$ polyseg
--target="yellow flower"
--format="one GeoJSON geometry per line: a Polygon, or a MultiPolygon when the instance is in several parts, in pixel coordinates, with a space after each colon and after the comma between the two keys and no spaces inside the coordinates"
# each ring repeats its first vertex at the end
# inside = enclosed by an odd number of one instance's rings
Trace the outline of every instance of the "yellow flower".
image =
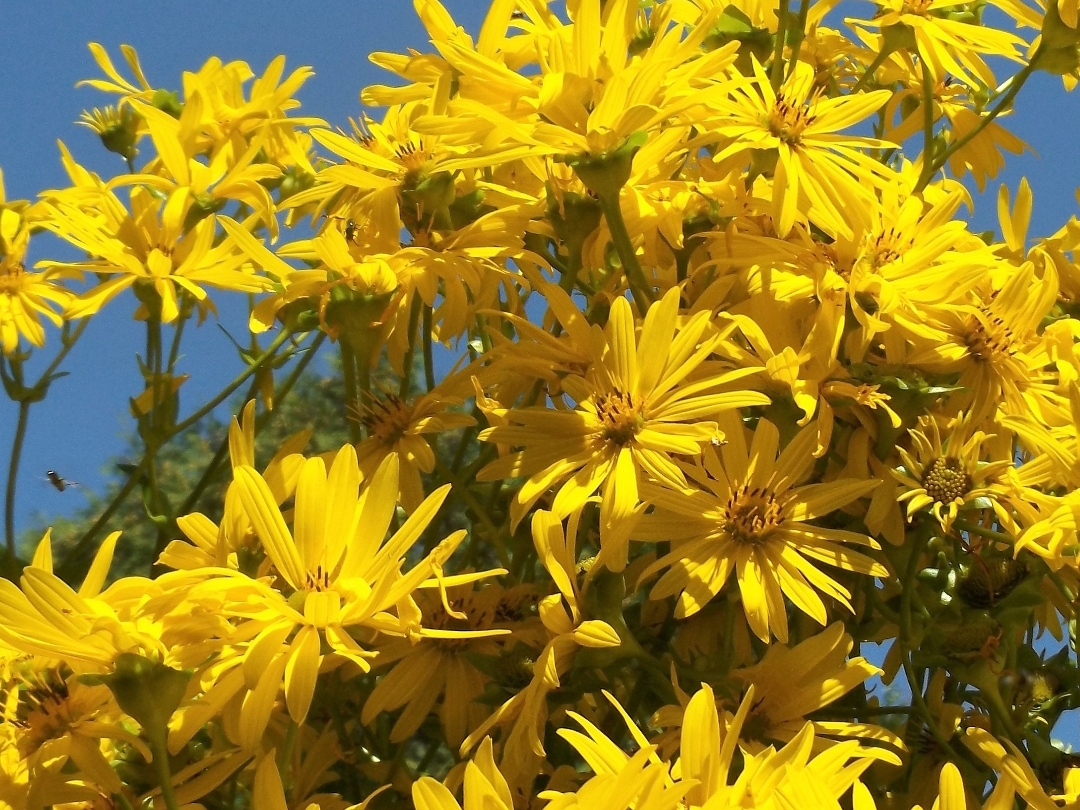
{"type": "MultiPolygon", "coordinates": [[[[894,31],[904,30],[914,40],[908,47],[925,59],[934,81],[942,80],[948,73],[974,89],[997,86],[997,81],[981,55],[988,55],[1022,61],[1016,48],[1026,44],[1019,37],[980,22],[969,23],[954,17],[951,12],[960,11],[963,4],[958,0],[874,0],[879,10],[871,19],[847,19],[848,23],[873,47],[881,48],[884,39],[867,35],[866,29],[886,30],[895,25],[894,31]]],[[[1013,7],[1005,2],[995,2],[1008,13],[1013,7]]]]}
{"type": "Polygon", "coordinates": [[[907,514],[909,523],[916,513],[927,507],[947,533],[960,510],[978,498],[1000,498],[1005,492],[995,479],[1013,463],[1011,459],[982,462],[983,445],[990,437],[980,431],[971,431],[971,420],[959,413],[951,423],[949,435],[942,441],[937,419],[931,416],[920,419],[920,428],[909,431],[915,456],[902,447],[897,448],[904,465],[903,469],[892,473],[906,490],[896,499],[900,502],[907,501],[907,514]]]}
{"type": "MultiPolygon", "coordinates": [[[[841,622],[835,622],[827,628],[792,647],[776,644],[770,646],[761,660],[752,666],[734,670],[732,676],[755,687],[755,702],[743,725],[743,736],[751,740],[788,742],[798,734],[806,721],[806,715],[828,706],[882,671],[861,656],[850,657],[853,641],[841,622]]],[[[843,720],[812,720],[815,733],[824,738],[851,738],[882,743],[898,750],[904,750],[903,742],[897,735],[880,726],[843,720]]]]}
{"type": "Polygon", "coordinates": [[[590,345],[593,364],[584,377],[565,377],[561,387],[576,403],[575,409],[551,409],[535,406],[508,410],[504,416],[512,423],[489,428],[479,435],[482,440],[524,448],[487,465],[477,476],[479,481],[521,476],[527,478],[511,505],[514,526],[550,487],[559,486],[552,509],[561,516],[569,515],[600,489],[602,557],[605,565],[617,571],[626,565],[628,536],[641,509],[638,496],[639,480],[647,473],[673,488],[683,487],[686,479],[671,455],[695,455],[716,436],[716,422],[700,421],[740,407],[770,403],[768,396],[752,391],[718,391],[754,371],[743,369],[685,382],[705,361],[723,337],[710,329],[709,312],[700,312],[676,331],[680,293],[676,287],[649,309],[638,337],[629,303],[624,297],[614,300],[606,328],[575,321],[563,326],[580,333],[578,342],[590,345]]]}
{"type": "Polygon", "coordinates": [[[16,744],[23,759],[28,761],[31,769],[30,791],[61,791],[71,780],[71,775],[53,773],[48,765],[58,759],[69,759],[79,774],[107,794],[122,792],[121,780],[101,749],[101,739],[108,738],[119,740],[135,748],[147,760],[151,759],[149,751],[143,742],[117,722],[119,712],[108,688],[103,685],[84,685],[68,668],[50,668],[40,659],[26,659],[11,686],[15,703],[14,716],[8,719],[20,732],[16,744]]]}
{"type": "MultiPolygon", "coordinates": [[[[36,552],[34,564],[24,569],[18,586],[6,579],[0,579],[0,642],[22,652],[64,662],[78,672],[92,671],[108,672],[120,653],[135,653],[159,661],[172,661],[175,652],[161,642],[161,624],[129,615],[122,602],[113,602],[128,595],[118,582],[115,593],[102,591],[120,532],[114,532],[103,542],[79,591],[75,591],[52,572],[50,536],[46,534],[36,552]]],[[[134,578],[128,585],[141,590],[145,596],[161,590],[153,581],[134,578]]]]}
{"type": "Polygon", "coordinates": [[[239,292],[261,292],[271,287],[270,281],[248,271],[248,260],[229,239],[215,245],[216,219],[212,214],[198,221],[189,231],[184,228],[186,214],[193,201],[182,191],[175,192],[164,205],[145,187],[132,188],[130,212],[112,192],[101,188],[94,194],[64,195],[64,191],[44,202],[46,228],[90,255],[90,260],[72,262],[43,261],[48,268],[86,271],[113,276],[73,301],[66,310],[66,316],[76,318],[94,314],[119,293],[133,286],[142,303],[136,317],[158,316],[167,324],[179,317],[181,296],[189,296],[202,308],[213,308],[202,284],[239,292]]]}
{"type": "Polygon", "coordinates": [[[497,726],[511,726],[504,737],[502,763],[504,771],[515,785],[530,785],[545,754],[543,739],[548,716],[548,696],[561,685],[561,679],[570,668],[580,647],[599,649],[617,647],[624,641],[611,625],[601,619],[585,619],[582,613],[583,597],[578,583],[577,536],[581,516],[579,511],[571,515],[565,533],[558,515],[541,510],[534,513],[531,526],[533,539],[540,560],[555,584],[557,591],[539,601],[538,611],[549,639],[532,664],[531,678],[468,736],[459,749],[463,756],[497,726]]]}
{"type": "Polygon", "coordinates": [[[453,395],[454,383],[450,380],[445,380],[428,393],[407,401],[389,392],[373,398],[370,404],[363,407],[358,416],[368,435],[357,446],[357,455],[361,471],[365,478],[370,477],[387,456],[394,455],[398,458],[400,483],[399,501],[406,510],[414,510],[424,498],[421,474],[431,473],[435,467],[435,456],[426,436],[476,424],[475,420],[467,414],[449,410],[454,405],[460,404],[462,400],[453,395]]]}
{"type": "MultiPolygon", "coordinates": [[[[239,498],[239,487],[234,480],[225,491],[224,512],[219,525],[205,515],[197,512],[177,517],[177,525],[189,542],[177,539],[170,542],[159,558],[159,564],[178,570],[195,570],[200,568],[223,567],[246,571],[244,564],[251,559],[258,545],[258,538],[239,498]]],[[[304,460],[301,454],[310,438],[311,430],[306,429],[284,441],[261,473],[279,506],[293,495],[304,460]]],[[[228,432],[230,463],[234,471],[239,466],[255,467],[255,400],[248,400],[239,419],[233,417],[228,432]]]]}
{"type": "Polygon", "coordinates": [[[1058,391],[1056,370],[1051,362],[1052,345],[1046,333],[1053,334],[1055,329],[1072,330],[1069,321],[1060,321],[1044,331],[1040,323],[1055,304],[1058,289],[1057,276],[1052,265],[1045,265],[1042,278],[1036,278],[1032,262],[1025,262],[1021,267],[1012,269],[999,288],[986,283],[968,291],[962,302],[926,307],[928,320],[907,363],[941,373],[959,373],[958,385],[963,389],[950,397],[951,407],[969,410],[973,425],[979,426],[999,412],[1011,416],[1029,417],[1047,427],[1063,424],[1068,417],[1067,402],[1058,391]]]}
{"type": "MultiPolygon", "coordinates": [[[[284,678],[287,708],[294,720],[303,722],[310,706],[324,654],[342,658],[367,671],[374,652],[360,645],[347,628],[362,626],[397,635],[407,633],[409,626],[389,612],[433,574],[463,539],[465,531],[454,532],[404,575],[401,570],[405,555],[431,522],[450,489],[448,484],[431,494],[388,540],[383,541],[395,511],[398,487],[396,458],[388,457],[360,492],[360,475],[354,448],[348,444],[339,451],[328,473],[321,457],[308,459],[300,471],[292,514],[294,529],[290,532],[270,485],[253,467],[242,465],[234,470],[240,501],[263,545],[274,574],[274,590],[260,582],[240,580],[234,575],[206,585],[212,590],[224,589],[230,599],[224,611],[255,623],[261,643],[254,644],[247,653],[247,661],[261,660],[252,694],[275,696],[284,678]]],[[[269,719],[272,703],[252,699],[243,704],[244,747],[249,749],[257,743],[269,719]]]]}
{"type": "MultiPolygon", "coordinates": [[[[392,743],[411,738],[438,702],[438,712],[447,744],[453,748],[460,746],[466,735],[480,724],[488,712],[478,701],[489,678],[471,662],[482,656],[497,659],[505,654],[499,637],[508,637],[512,632],[520,639],[521,622],[506,622],[507,616],[520,610],[519,601],[528,594],[520,588],[510,592],[495,584],[474,591],[471,582],[465,581],[446,590],[450,605],[444,606],[438,595],[427,590],[416,593],[422,616],[416,618],[419,628],[407,639],[393,639],[379,648],[379,665],[394,664],[393,668],[382,676],[364,704],[360,722],[370,726],[381,714],[406,706],[390,731],[392,743]]],[[[462,575],[447,581],[470,580],[472,575],[462,575]]]]}
{"type": "Polygon", "coordinates": [[[649,595],[654,600],[678,594],[675,617],[693,616],[718,593],[735,570],[747,620],[756,635],[767,643],[772,636],[785,643],[789,635],[785,598],[824,627],[828,617],[818,589],[851,610],[849,590],[816,568],[812,561],[824,562],[849,571],[880,577],[887,575],[887,568],[867,556],[844,547],[846,543],[878,548],[874,539],[852,531],[820,527],[809,523],[867,494],[877,486],[877,480],[840,479],[832,482],[799,486],[812,467],[816,428],[807,425],[778,456],[779,432],[771,422],[760,418],[748,449],[739,417],[727,416],[721,423],[728,441],[717,452],[710,446],[702,455],[702,466],[687,471],[698,488],[679,492],[652,485],[642,486],[643,497],[656,506],[635,532],[636,540],[672,541],[673,549],[648,567],[642,578],[668,567],[649,595]]]}
{"type": "Polygon", "coordinates": [[[887,183],[893,171],[862,153],[860,149],[888,146],[887,142],[859,136],[842,136],[835,133],[863,120],[884,104],[889,94],[886,90],[824,99],[814,89],[813,67],[799,61],[780,90],[775,92],[756,58],[753,62],[754,78],[750,87],[734,89],[729,100],[723,98],[711,102],[717,116],[700,123],[711,135],[731,140],[712,158],[716,162],[753,149],[776,150],[777,160],[772,185],[773,222],[780,237],[787,236],[800,213],[831,236],[852,236],[851,222],[862,222],[873,207],[872,190],[887,183]]]}
{"type": "MultiPolygon", "coordinates": [[[[1017,796],[1024,800],[1028,806],[1040,810],[1058,810],[1059,806],[1047,795],[1040,780],[1022,752],[1009,740],[1004,740],[1004,746],[992,734],[981,728],[969,728],[963,738],[964,745],[987,766],[998,772],[998,782],[993,793],[1000,803],[989,805],[996,807],[1011,804],[1017,796]]],[[[943,769],[942,781],[949,780],[948,790],[955,792],[959,786],[951,775],[946,777],[943,769]]]]}
{"type": "Polygon", "coordinates": [[[197,215],[219,210],[227,201],[238,201],[252,208],[261,224],[269,228],[272,236],[277,236],[277,222],[272,199],[263,184],[280,176],[282,170],[270,164],[255,162],[262,139],[258,139],[238,155],[235,144],[228,142],[220,145],[208,156],[199,129],[203,112],[203,98],[197,94],[188,98],[179,118],[142,102],[131,100],[130,105],[145,121],[158,156],[140,172],[117,177],[109,184],[111,188],[127,185],[139,185],[158,190],[168,198],[177,192],[190,196],[197,215]]]}
{"type": "Polygon", "coordinates": [[[53,270],[42,273],[27,272],[24,264],[30,233],[30,224],[27,220],[28,207],[23,201],[6,201],[2,171],[0,171],[0,349],[6,357],[18,352],[20,336],[36,347],[44,346],[45,334],[41,321],[42,316],[58,327],[64,322],[53,307],[63,308],[72,296],[51,279],[63,275],[53,270]]]}

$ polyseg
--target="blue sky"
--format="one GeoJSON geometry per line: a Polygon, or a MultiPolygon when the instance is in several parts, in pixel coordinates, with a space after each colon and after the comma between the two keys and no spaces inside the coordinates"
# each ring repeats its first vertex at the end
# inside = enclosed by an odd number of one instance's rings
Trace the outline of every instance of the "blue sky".
{"type": "MultiPolygon", "coordinates": [[[[96,39],[117,57],[120,42],[135,45],[151,83],[177,89],[182,70],[198,68],[209,55],[248,61],[257,73],[279,52],[288,56],[288,68],[310,64],[317,73],[301,91],[302,111],[340,125],[360,112],[358,93],[365,84],[394,80],[366,60],[370,50],[428,49],[426,36],[408,2],[231,2],[127,2],[102,4],[0,3],[0,27],[6,33],[0,55],[0,159],[9,198],[28,197],[65,182],[55,141],[62,138],[80,161],[105,174],[125,170],[119,157],[104,152],[91,132],[73,124],[83,110],[112,100],[89,88],[74,88],[76,80],[99,75],[85,43],[96,39]]],[[[16,526],[27,526],[33,513],[71,512],[83,496],[76,490],[58,494],[42,480],[48,468],[92,488],[100,487],[106,462],[124,449],[124,435],[132,430],[127,401],[142,388],[134,357],[144,339],[141,327],[130,319],[135,304],[130,296],[114,301],[95,321],[65,366],[72,374],[56,383],[47,401],[33,408],[20,481],[16,526]]],[[[1054,231],[1077,208],[1073,193],[1080,182],[1075,136],[1080,129],[1080,94],[1064,95],[1059,79],[1038,73],[1020,99],[1019,114],[1005,121],[1039,153],[1012,159],[1004,179],[1014,189],[1021,174],[1027,175],[1035,191],[1033,233],[1054,231]]],[[[181,372],[194,372],[184,391],[184,406],[190,409],[218,390],[240,367],[227,338],[209,322],[186,340],[181,372]]],[[[459,23],[476,33],[485,4],[475,0],[444,0],[459,23]]],[[[222,323],[235,335],[244,335],[244,300],[218,295],[222,323]]],[[[0,399],[0,463],[5,469],[16,412],[13,403],[0,399]]],[[[996,228],[995,182],[975,213],[974,230],[996,228]]],[[[57,344],[54,331],[42,359],[50,357],[57,344]]]]}

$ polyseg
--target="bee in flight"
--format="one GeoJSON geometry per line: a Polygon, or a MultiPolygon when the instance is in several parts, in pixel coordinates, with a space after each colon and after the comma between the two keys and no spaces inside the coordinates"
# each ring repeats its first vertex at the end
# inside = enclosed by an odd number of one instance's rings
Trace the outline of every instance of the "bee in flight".
{"type": "Polygon", "coordinates": [[[55,470],[47,470],[45,474],[48,481],[57,491],[64,492],[66,489],[79,486],[76,482],[67,480],[62,477],[55,470]]]}

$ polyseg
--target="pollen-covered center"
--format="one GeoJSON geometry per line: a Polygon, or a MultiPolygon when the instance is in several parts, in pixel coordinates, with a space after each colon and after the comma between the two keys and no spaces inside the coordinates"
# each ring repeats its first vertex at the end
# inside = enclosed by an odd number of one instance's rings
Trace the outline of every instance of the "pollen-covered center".
{"type": "Polygon", "coordinates": [[[947,504],[962,498],[969,491],[971,484],[971,478],[964,469],[960,459],[953,457],[940,457],[933,460],[927,468],[923,476],[922,484],[928,496],[938,503],[947,504]]]}
{"type": "Polygon", "coordinates": [[[725,507],[725,528],[736,542],[747,544],[757,544],[766,538],[771,532],[782,524],[783,520],[781,505],[770,490],[756,487],[752,489],[745,485],[733,491],[725,507]]]}
{"type": "Polygon", "coordinates": [[[361,418],[370,435],[384,445],[393,445],[406,433],[411,421],[411,410],[408,405],[403,399],[391,394],[382,399],[374,400],[361,418]]]}
{"type": "Polygon", "coordinates": [[[630,441],[644,425],[644,417],[640,410],[641,403],[635,403],[632,394],[615,391],[599,396],[596,401],[596,412],[602,426],[604,439],[619,445],[623,445],[630,441]]]}
{"type": "Polygon", "coordinates": [[[768,127],[771,134],[785,143],[797,143],[808,126],[812,124],[816,117],[812,112],[813,103],[799,104],[790,102],[782,95],[778,95],[768,118],[768,127]]]}
{"type": "Polygon", "coordinates": [[[901,9],[901,14],[912,14],[922,16],[928,16],[933,0],[905,0],[901,9]]]}
{"type": "Polygon", "coordinates": [[[25,268],[20,262],[2,262],[0,265],[0,293],[16,293],[21,289],[24,283],[24,278],[25,268]]]}
{"type": "Polygon", "coordinates": [[[325,591],[330,589],[330,572],[320,564],[313,570],[306,571],[305,590],[319,592],[325,591]]]}
{"type": "Polygon", "coordinates": [[[67,684],[53,673],[47,673],[45,677],[20,690],[14,725],[23,730],[19,737],[19,747],[24,756],[32,754],[46,742],[63,736],[78,718],[71,703],[67,684]]]}
{"type": "Polygon", "coordinates": [[[894,227],[890,227],[869,237],[866,244],[865,252],[867,258],[874,269],[879,269],[901,258],[912,245],[912,240],[898,231],[894,227]]]}
{"type": "Polygon", "coordinates": [[[431,151],[425,147],[422,141],[416,143],[410,142],[399,143],[394,146],[394,152],[397,159],[407,173],[420,173],[431,158],[431,151]]]}
{"type": "Polygon", "coordinates": [[[971,315],[967,320],[964,340],[973,358],[982,362],[988,362],[1012,355],[1013,333],[1002,318],[986,311],[984,320],[971,315]]]}

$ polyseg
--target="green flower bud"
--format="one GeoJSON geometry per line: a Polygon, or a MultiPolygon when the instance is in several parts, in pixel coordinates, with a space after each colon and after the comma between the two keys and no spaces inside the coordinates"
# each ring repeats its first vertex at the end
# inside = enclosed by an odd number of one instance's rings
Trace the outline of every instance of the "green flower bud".
{"type": "Polygon", "coordinates": [[[181,703],[192,673],[185,670],[177,670],[134,653],[122,653],[115,659],[113,672],[100,678],[111,691],[121,709],[140,724],[148,739],[163,739],[167,732],[168,721],[181,703]]]}

